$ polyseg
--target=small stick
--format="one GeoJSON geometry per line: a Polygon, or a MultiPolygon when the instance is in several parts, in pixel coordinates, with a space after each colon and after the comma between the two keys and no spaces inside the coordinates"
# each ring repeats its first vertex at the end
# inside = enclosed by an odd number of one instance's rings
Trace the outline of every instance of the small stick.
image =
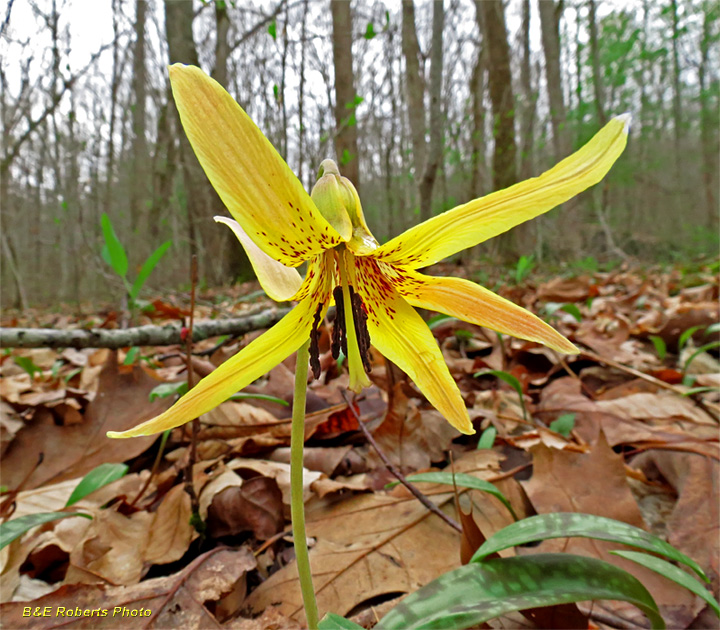
{"type": "Polygon", "coordinates": [[[462,528],[454,519],[443,512],[413,485],[408,482],[400,471],[386,456],[381,450],[362,420],[360,418],[354,407],[354,400],[349,402],[344,391],[342,395],[365,437],[374,449],[386,467],[398,480],[403,485],[429,510],[437,515],[449,525],[459,532],[462,532],[462,528]]]}
{"type": "MultiPolygon", "coordinates": [[[[189,324],[185,341],[187,373],[187,380],[188,392],[193,388],[192,347],[196,287],[198,278],[197,263],[197,256],[193,254],[191,260],[191,294],[189,324]]],[[[191,498],[193,518],[199,522],[199,502],[193,486],[193,470],[197,455],[196,447],[199,428],[199,420],[195,417],[192,421],[191,437],[188,461],[185,471],[185,490],[191,498]]]]}

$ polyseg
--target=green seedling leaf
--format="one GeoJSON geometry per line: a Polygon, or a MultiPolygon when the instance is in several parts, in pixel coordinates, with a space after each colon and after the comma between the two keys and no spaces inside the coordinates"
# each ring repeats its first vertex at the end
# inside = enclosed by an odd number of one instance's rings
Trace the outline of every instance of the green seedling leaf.
{"type": "Polygon", "coordinates": [[[691,363],[700,355],[708,350],[715,348],[720,347],[720,341],[715,341],[704,345],[696,349],[690,356],[685,363],[683,371],[687,371],[691,363]]]}
{"type": "Polygon", "coordinates": [[[158,247],[146,260],[143,264],[130,290],[129,295],[130,299],[134,301],[138,296],[143,286],[154,269],[168,249],[172,244],[172,240],[168,240],[158,247]]]}
{"type": "Polygon", "coordinates": [[[707,327],[707,328],[704,334],[706,336],[713,334],[720,333],[720,322],[716,322],[707,327]]]}
{"type": "Polygon", "coordinates": [[[699,326],[694,326],[689,328],[683,332],[680,336],[678,340],[678,352],[681,352],[687,342],[694,333],[703,327],[698,325],[699,326]]]}
{"type": "Polygon", "coordinates": [[[663,338],[659,336],[655,335],[650,335],[650,339],[654,345],[656,353],[661,361],[665,359],[667,352],[667,347],[665,342],[663,338]]]}
{"type": "Polygon", "coordinates": [[[105,247],[103,250],[103,257],[110,265],[117,275],[124,278],[128,270],[128,259],[124,248],[117,236],[110,220],[107,214],[103,213],[101,217],[101,223],[102,231],[105,242],[105,247]]]}
{"type": "Polygon", "coordinates": [[[64,379],[65,383],[68,383],[73,377],[82,372],[83,368],[79,367],[72,369],[68,374],[64,375],[64,379]]]}
{"type": "Polygon", "coordinates": [[[550,302],[545,305],[545,311],[548,317],[552,316],[559,310],[568,313],[578,322],[582,322],[582,315],[577,305],[570,303],[564,303],[550,302]]]}
{"type": "Polygon", "coordinates": [[[626,550],[616,550],[608,552],[635,562],[649,569],[654,571],[684,587],[700,597],[712,608],[717,616],[720,617],[720,607],[717,602],[701,583],[689,574],[670,563],[662,559],[644,553],[626,550]]]}
{"type": "Polygon", "coordinates": [[[364,630],[363,627],[349,620],[334,613],[329,612],[322,618],[318,624],[319,630],[364,630]]]}
{"type": "Polygon", "coordinates": [[[477,377],[485,375],[493,375],[510,385],[518,394],[522,410],[524,420],[527,421],[527,414],[524,399],[522,385],[516,377],[507,372],[499,370],[489,370],[475,373],[473,377],[477,377]]]}
{"type": "Polygon", "coordinates": [[[621,600],[634,604],[647,616],[653,629],[664,629],[665,625],[655,602],[644,586],[633,576],[618,567],[597,559],[566,554],[536,554],[531,556],[490,559],[478,564],[470,564],[447,573],[407,597],[375,625],[376,630],[464,629],[475,626],[507,613],[525,609],[588,600],[621,600]]]}
{"type": "Polygon", "coordinates": [[[526,256],[522,255],[519,259],[516,266],[515,275],[515,280],[516,284],[521,283],[529,274],[535,266],[534,261],[534,256],[526,256]]]}
{"type": "Polygon", "coordinates": [[[560,416],[555,420],[550,423],[549,428],[567,438],[569,438],[575,424],[575,413],[568,413],[560,416]]]}
{"type": "Polygon", "coordinates": [[[455,322],[461,321],[456,318],[448,315],[442,314],[437,314],[428,319],[427,324],[430,329],[433,330],[439,326],[444,323],[455,322]]]}
{"type": "Polygon", "coordinates": [[[29,375],[31,380],[34,380],[36,374],[42,374],[42,369],[35,364],[31,357],[27,357],[21,356],[17,356],[13,358],[14,362],[20,367],[29,375]]]}
{"type": "Polygon", "coordinates": [[[613,519],[587,514],[567,512],[536,515],[505,527],[487,540],[475,553],[470,562],[481,562],[488,555],[515,546],[548,539],[576,536],[608,541],[626,545],[662,555],[691,568],[701,577],[707,581],[705,574],[700,566],[696,562],[661,539],[639,528],[613,519]]]}
{"type": "Polygon", "coordinates": [[[685,397],[691,396],[695,394],[707,392],[713,392],[718,391],[718,387],[704,386],[700,386],[698,387],[694,387],[680,394],[685,397]]]}
{"type": "Polygon", "coordinates": [[[374,30],[374,26],[372,22],[369,22],[367,25],[365,35],[364,33],[364,38],[369,40],[375,38],[376,34],[374,30]]]}
{"type": "Polygon", "coordinates": [[[65,506],[68,507],[100,488],[114,481],[123,477],[128,471],[128,466],[121,463],[106,463],[100,465],[85,475],[78,485],[74,489],[65,506]]]}
{"type": "Polygon", "coordinates": [[[130,365],[134,364],[140,352],[140,347],[131,347],[127,353],[123,361],[123,365],[130,365]]]}
{"type": "MultiPolygon", "coordinates": [[[[427,472],[425,473],[419,473],[406,477],[406,480],[414,483],[421,482],[436,483],[468,488],[474,489],[489,493],[501,501],[508,509],[516,521],[517,517],[510,503],[502,492],[491,483],[487,481],[465,473],[437,472],[427,472]]],[[[393,487],[399,483],[397,480],[384,486],[387,488],[393,487]]]]}
{"type": "Polygon", "coordinates": [[[0,524],[0,550],[33,528],[48,522],[74,516],[81,516],[86,518],[93,519],[90,515],[82,513],[51,512],[26,515],[0,524]]]}
{"type": "Polygon", "coordinates": [[[59,371],[62,366],[64,365],[64,361],[61,359],[56,359],[53,363],[53,365],[51,369],[51,375],[53,379],[57,379],[59,375],[59,371]]]}
{"type": "Polygon", "coordinates": [[[478,450],[487,449],[492,449],[497,434],[497,430],[494,426],[490,426],[483,431],[478,442],[477,448],[478,450]]]}
{"type": "Polygon", "coordinates": [[[277,397],[261,394],[245,393],[237,393],[231,396],[228,400],[238,401],[248,399],[253,399],[264,400],[270,402],[276,403],[285,406],[289,406],[289,403],[286,401],[277,397]]]}
{"type": "Polygon", "coordinates": [[[172,382],[162,383],[155,387],[149,394],[149,401],[152,402],[160,398],[165,398],[173,395],[177,395],[179,396],[185,394],[188,390],[187,385],[187,381],[183,381],[179,382],[172,382]]]}

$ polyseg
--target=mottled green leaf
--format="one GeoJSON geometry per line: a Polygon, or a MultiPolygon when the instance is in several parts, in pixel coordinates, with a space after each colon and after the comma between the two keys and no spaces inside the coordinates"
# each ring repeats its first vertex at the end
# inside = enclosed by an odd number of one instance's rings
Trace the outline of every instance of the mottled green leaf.
{"type": "Polygon", "coordinates": [[[74,489],[65,506],[68,507],[100,488],[114,481],[123,477],[128,471],[128,465],[121,463],[105,463],[98,466],[85,475],[78,485],[74,489]]]}
{"type": "Polygon", "coordinates": [[[637,527],[612,519],[588,514],[565,512],[538,515],[527,518],[507,526],[492,536],[477,550],[470,562],[481,562],[486,556],[507,548],[547,539],[578,536],[613,542],[623,544],[663,555],[675,561],[682,563],[696,571],[703,579],[708,580],[702,569],[696,562],[661,539],[637,527]]]}
{"type": "Polygon", "coordinates": [[[238,401],[248,399],[253,399],[262,400],[282,405],[283,406],[289,406],[289,403],[285,400],[274,396],[262,394],[248,393],[240,392],[231,396],[228,400],[238,401]]]}
{"type": "Polygon", "coordinates": [[[637,579],[618,567],[597,559],[566,554],[538,554],[531,556],[491,559],[478,564],[470,564],[445,574],[407,597],[376,624],[377,630],[464,629],[513,611],[580,601],[605,599],[627,601],[644,611],[654,629],[665,629],[664,622],[651,595],[637,579]]]}
{"type": "Polygon", "coordinates": [[[633,561],[647,568],[652,570],[686,588],[706,601],[720,618],[720,607],[711,594],[704,586],[693,577],[684,571],[672,564],[662,559],[644,553],[626,550],[616,550],[609,552],[611,553],[633,561]]]}
{"type": "Polygon", "coordinates": [[[329,612],[322,618],[318,624],[319,630],[363,630],[363,627],[345,618],[334,613],[329,612]]]}

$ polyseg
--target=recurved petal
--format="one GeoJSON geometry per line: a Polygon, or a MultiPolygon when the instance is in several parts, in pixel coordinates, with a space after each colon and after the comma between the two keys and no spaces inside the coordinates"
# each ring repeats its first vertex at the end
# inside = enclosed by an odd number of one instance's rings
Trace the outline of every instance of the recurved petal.
{"type": "Polygon", "coordinates": [[[467,203],[430,219],[408,230],[369,254],[380,260],[415,269],[433,264],[451,255],[498,235],[563,203],[601,180],[626,147],[630,117],[626,114],[614,118],[604,127],[582,148],[537,178],[533,178],[467,203]]]}
{"type": "Polygon", "coordinates": [[[368,312],[367,324],[371,342],[382,354],[395,363],[411,378],[433,406],[456,428],[462,433],[471,434],[475,432],[459,390],[448,369],[438,345],[426,324],[410,305],[397,293],[387,279],[380,273],[374,260],[370,258],[357,258],[356,287],[363,300],[368,312]]]}
{"type": "Polygon", "coordinates": [[[320,316],[324,316],[329,298],[329,274],[324,273],[324,263],[321,259],[318,264],[323,266],[323,271],[314,275],[304,283],[310,285],[307,297],[279,322],[203,379],[164,413],[129,430],[122,432],[108,432],[108,438],[127,438],[153,434],[177,427],[209,411],[267,372],[294,352],[308,340],[318,307],[322,307],[320,316]]]}
{"type": "Polygon", "coordinates": [[[447,314],[471,323],[483,326],[502,333],[543,344],[557,351],[568,354],[578,354],[578,350],[571,342],[535,315],[483,287],[464,279],[459,278],[426,276],[415,271],[398,269],[386,264],[380,263],[380,267],[387,277],[391,278],[399,293],[413,306],[447,314]]]}
{"type": "Polygon", "coordinates": [[[214,221],[227,225],[234,233],[242,245],[251,263],[257,278],[266,294],[272,299],[279,302],[290,300],[298,291],[302,284],[302,278],[295,268],[287,267],[265,254],[249,237],[236,220],[221,216],[216,216],[214,221]]]}
{"type": "Polygon", "coordinates": [[[185,131],[199,161],[213,186],[230,212],[257,246],[268,255],[287,266],[295,267],[315,255],[344,241],[321,215],[297,178],[264,135],[223,87],[197,67],[174,64],[169,69],[174,98],[185,131]]]}

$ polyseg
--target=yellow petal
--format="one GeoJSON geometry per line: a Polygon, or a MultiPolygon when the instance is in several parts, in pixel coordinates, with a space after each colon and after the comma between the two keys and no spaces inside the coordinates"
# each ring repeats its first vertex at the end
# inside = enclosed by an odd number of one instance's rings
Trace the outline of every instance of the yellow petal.
{"type": "Polygon", "coordinates": [[[520,338],[540,343],[560,352],[568,354],[578,354],[578,350],[571,342],[535,315],[483,287],[464,279],[458,278],[426,276],[415,271],[394,268],[384,263],[378,264],[387,277],[391,279],[398,292],[412,305],[447,314],[469,322],[520,338]]]}
{"type": "Polygon", "coordinates": [[[296,269],[284,266],[263,252],[248,236],[239,224],[235,220],[220,216],[215,216],[215,221],[226,225],[231,228],[243,247],[251,263],[257,278],[266,294],[272,299],[279,302],[290,300],[298,291],[302,283],[302,278],[296,269]]]}
{"type": "Polygon", "coordinates": [[[295,267],[320,252],[344,241],[321,215],[299,181],[263,134],[223,87],[196,67],[174,64],[169,70],[174,99],[185,131],[199,161],[213,186],[233,217],[258,247],[268,255],[287,266],[295,267]]]}
{"type": "Polygon", "coordinates": [[[582,148],[540,176],[472,201],[425,221],[386,243],[371,254],[375,258],[401,266],[415,269],[435,263],[449,256],[504,232],[551,209],[573,197],[602,179],[626,147],[630,117],[626,114],[614,118],[582,148]]]}
{"type": "Polygon", "coordinates": [[[455,382],[450,374],[441,352],[431,332],[423,320],[407,302],[395,291],[391,284],[380,272],[375,261],[370,258],[357,258],[356,287],[362,298],[368,313],[368,326],[371,342],[382,354],[395,363],[411,378],[433,406],[459,431],[466,434],[474,433],[467,409],[455,382]]]}
{"type": "Polygon", "coordinates": [[[315,264],[319,271],[306,280],[303,288],[308,285],[307,298],[301,302],[279,322],[203,379],[164,413],[129,430],[122,432],[108,432],[108,438],[126,438],[153,434],[177,427],[209,411],[267,372],[294,352],[307,341],[319,305],[323,317],[329,300],[330,276],[321,257],[315,264]]]}

